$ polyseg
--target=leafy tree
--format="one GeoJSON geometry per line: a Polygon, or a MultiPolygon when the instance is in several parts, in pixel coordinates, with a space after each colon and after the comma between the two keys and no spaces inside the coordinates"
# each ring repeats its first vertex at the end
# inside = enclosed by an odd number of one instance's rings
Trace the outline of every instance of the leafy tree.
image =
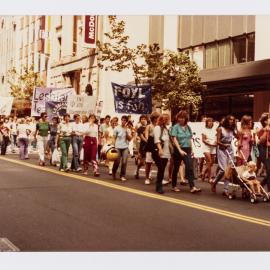
{"type": "Polygon", "coordinates": [[[39,73],[35,72],[34,71],[33,67],[28,68],[24,67],[24,70],[22,74],[18,74],[15,68],[9,71],[8,76],[8,82],[10,86],[10,94],[17,99],[22,99],[26,101],[30,102],[32,98],[34,88],[36,87],[40,87],[45,86],[44,82],[39,78],[39,73]]]}
{"type": "Polygon", "coordinates": [[[108,41],[103,43],[98,41],[97,45],[99,50],[99,67],[109,70],[121,72],[125,69],[132,69],[135,84],[150,83],[152,87],[152,94],[155,101],[162,104],[163,108],[173,110],[181,108],[187,108],[194,114],[198,112],[201,102],[201,97],[204,87],[201,83],[198,70],[196,63],[190,60],[189,56],[185,53],[178,51],[161,50],[158,44],[147,45],[141,44],[134,48],[129,48],[128,45],[129,36],[124,34],[125,28],[125,21],[118,21],[116,16],[109,16],[110,32],[104,33],[108,41]]]}

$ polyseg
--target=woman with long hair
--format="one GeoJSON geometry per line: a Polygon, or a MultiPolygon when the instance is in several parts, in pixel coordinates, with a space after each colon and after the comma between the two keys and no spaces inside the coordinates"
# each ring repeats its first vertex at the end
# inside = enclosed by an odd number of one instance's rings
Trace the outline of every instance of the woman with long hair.
{"type": "Polygon", "coordinates": [[[202,176],[202,181],[204,181],[207,174],[208,178],[209,183],[210,182],[212,177],[212,169],[215,159],[216,149],[217,143],[217,139],[216,135],[217,135],[216,127],[214,127],[214,123],[213,118],[209,117],[208,117],[205,122],[205,128],[202,133],[203,151],[205,157],[206,163],[206,167],[207,167],[202,176]]]}
{"type": "MultiPolygon", "coordinates": [[[[228,115],[222,122],[220,126],[217,130],[217,155],[219,170],[214,180],[211,184],[211,188],[212,192],[216,192],[216,186],[218,182],[222,179],[225,173],[225,170],[229,165],[231,161],[234,157],[233,148],[232,143],[233,145],[233,139],[236,135],[236,121],[234,116],[230,115],[228,115]]],[[[227,180],[224,184],[224,190],[223,195],[227,196],[229,195],[228,188],[228,182],[227,180]]]]}
{"type": "Polygon", "coordinates": [[[156,192],[162,194],[164,193],[162,183],[164,176],[165,169],[169,158],[171,157],[170,150],[170,145],[169,147],[170,141],[169,132],[166,126],[169,118],[164,115],[161,115],[158,119],[157,124],[154,128],[154,140],[155,148],[153,152],[152,150],[152,156],[158,169],[156,183],[156,192]]]}
{"type": "Polygon", "coordinates": [[[241,126],[239,131],[238,132],[238,148],[237,165],[242,165],[246,162],[251,160],[251,153],[252,145],[254,141],[254,138],[252,132],[252,117],[247,115],[244,115],[241,120],[241,126]]]}
{"type": "Polygon", "coordinates": [[[94,173],[94,176],[98,176],[100,175],[98,171],[98,164],[96,159],[97,155],[98,147],[98,137],[99,133],[98,126],[95,122],[96,122],[96,118],[94,114],[90,114],[88,121],[83,124],[83,132],[84,138],[83,142],[84,156],[83,164],[84,164],[83,172],[86,176],[88,174],[89,164],[90,163],[92,164],[94,173]]]}

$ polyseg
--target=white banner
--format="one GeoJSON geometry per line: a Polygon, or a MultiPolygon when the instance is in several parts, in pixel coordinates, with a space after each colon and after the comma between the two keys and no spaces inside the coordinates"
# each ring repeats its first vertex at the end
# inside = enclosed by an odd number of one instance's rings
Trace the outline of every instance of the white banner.
{"type": "Polygon", "coordinates": [[[0,97],[0,115],[2,115],[9,116],[11,112],[12,108],[12,104],[13,104],[14,97],[0,97]]]}
{"type": "MultiPolygon", "coordinates": [[[[189,122],[188,125],[189,125],[191,129],[193,134],[192,141],[192,148],[194,153],[194,157],[197,158],[199,158],[204,157],[203,150],[202,134],[205,128],[205,122],[189,122]]],[[[254,122],[254,132],[255,132],[262,127],[261,126],[260,122],[254,122]]],[[[236,155],[237,145],[237,139],[235,138],[234,137],[233,144],[234,155],[236,155]]],[[[241,123],[239,121],[237,124],[237,130],[241,129],[240,128],[241,123]]],[[[217,128],[219,124],[220,123],[216,122],[215,121],[214,126],[217,128]]]]}
{"type": "Polygon", "coordinates": [[[47,88],[37,87],[39,88],[35,88],[33,94],[32,103],[31,116],[40,116],[41,112],[45,112],[45,106],[47,101],[62,102],[62,103],[66,102],[67,103],[68,96],[77,94],[73,88],[47,88]]]}
{"type": "Polygon", "coordinates": [[[96,113],[95,112],[96,102],[96,97],[92,96],[74,95],[72,95],[68,97],[67,106],[67,113],[68,113],[72,116],[75,114],[81,114],[79,115],[85,114],[87,115],[96,113]]]}

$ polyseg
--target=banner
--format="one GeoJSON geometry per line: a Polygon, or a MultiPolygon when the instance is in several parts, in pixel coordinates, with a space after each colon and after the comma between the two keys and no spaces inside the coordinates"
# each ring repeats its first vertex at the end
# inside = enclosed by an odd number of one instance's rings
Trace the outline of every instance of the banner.
{"type": "Polygon", "coordinates": [[[33,94],[32,103],[31,116],[40,116],[41,112],[45,112],[45,105],[47,101],[63,102],[67,103],[68,96],[76,94],[74,89],[72,88],[47,88],[37,87],[39,88],[35,88],[33,94]]]}
{"type": "Polygon", "coordinates": [[[66,114],[67,108],[67,103],[65,102],[59,102],[51,101],[47,101],[45,104],[45,109],[47,113],[48,117],[48,120],[51,121],[53,117],[57,117],[64,116],[66,114]]]}
{"type": "Polygon", "coordinates": [[[72,116],[75,114],[81,114],[79,115],[85,114],[87,115],[96,113],[95,112],[96,102],[96,97],[92,96],[75,95],[71,95],[68,97],[67,106],[67,112],[72,116]]]}
{"type": "Polygon", "coordinates": [[[101,114],[103,107],[103,101],[99,100],[97,100],[95,110],[95,115],[98,117],[102,116],[101,115],[101,114]]]}
{"type": "Polygon", "coordinates": [[[90,48],[96,48],[96,44],[97,28],[97,16],[90,15],[86,15],[88,16],[85,16],[84,27],[84,43],[85,47],[90,48]]]}
{"type": "Polygon", "coordinates": [[[15,97],[0,97],[0,115],[2,115],[9,116],[11,112],[13,102],[14,98],[15,97]]]}
{"type": "MultiPolygon", "coordinates": [[[[192,139],[192,148],[194,153],[194,157],[197,158],[199,158],[204,157],[203,150],[202,134],[205,129],[205,122],[189,122],[188,125],[189,125],[191,129],[193,134],[192,139]]],[[[232,146],[233,146],[234,155],[236,156],[237,152],[238,142],[236,138],[235,139],[234,137],[232,146]]],[[[259,122],[254,122],[254,124],[253,131],[256,132],[261,128],[261,123],[259,122]]],[[[239,130],[241,125],[241,123],[239,122],[237,122],[237,130],[239,130]]],[[[215,128],[217,128],[219,124],[218,122],[215,122],[214,125],[215,128]]]]}
{"type": "Polygon", "coordinates": [[[140,86],[128,85],[119,85],[115,83],[112,83],[112,87],[114,96],[115,110],[117,113],[138,114],[150,114],[152,111],[151,85],[147,85],[140,86]]]}

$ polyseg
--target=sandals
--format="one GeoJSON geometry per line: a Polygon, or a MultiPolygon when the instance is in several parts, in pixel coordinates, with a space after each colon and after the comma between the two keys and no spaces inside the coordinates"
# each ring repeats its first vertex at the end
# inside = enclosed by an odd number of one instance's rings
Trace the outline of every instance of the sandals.
{"type": "Polygon", "coordinates": [[[201,189],[194,186],[190,191],[192,193],[201,192],[201,189]]]}

